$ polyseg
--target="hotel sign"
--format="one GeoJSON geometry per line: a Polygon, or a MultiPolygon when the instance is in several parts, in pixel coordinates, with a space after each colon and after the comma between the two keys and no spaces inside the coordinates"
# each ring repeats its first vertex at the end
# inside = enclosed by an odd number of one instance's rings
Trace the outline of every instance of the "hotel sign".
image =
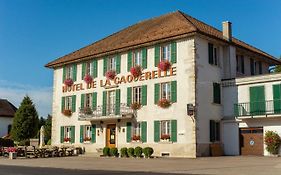
{"type": "Polygon", "coordinates": [[[176,67],[172,67],[169,71],[163,71],[159,70],[153,71],[147,71],[142,73],[141,76],[137,77],[133,77],[131,74],[120,76],[117,75],[113,80],[106,79],[104,80],[102,79],[98,81],[97,80],[93,80],[92,83],[87,84],[83,83],[74,84],[71,86],[66,86],[66,85],[62,87],[62,91],[63,93],[70,92],[79,91],[87,89],[93,89],[98,87],[96,86],[105,87],[116,86],[120,84],[132,83],[133,82],[144,81],[161,78],[173,76],[177,75],[176,74],[176,67]]]}

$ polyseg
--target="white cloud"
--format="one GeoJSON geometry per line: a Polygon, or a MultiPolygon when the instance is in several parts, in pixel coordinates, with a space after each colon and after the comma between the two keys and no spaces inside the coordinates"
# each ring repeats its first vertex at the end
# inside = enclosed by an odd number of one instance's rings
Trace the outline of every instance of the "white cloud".
{"type": "Polygon", "coordinates": [[[0,80],[0,98],[9,100],[12,103],[17,107],[19,106],[24,96],[27,95],[32,99],[35,105],[38,112],[39,116],[44,116],[44,117],[51,113],[52,97],[52,87],[35,87],[30,85],[14,83],[15,82],[11,82],[4,80],[0,80]]]}

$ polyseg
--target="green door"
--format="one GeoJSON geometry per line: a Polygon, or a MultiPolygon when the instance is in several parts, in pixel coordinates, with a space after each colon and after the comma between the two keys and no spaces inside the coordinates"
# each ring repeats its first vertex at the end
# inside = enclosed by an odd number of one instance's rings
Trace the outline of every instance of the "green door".
{"type": "Polygon", "coordinates": [[[275,84],[277,85],[273,85],[273,98],[274,102],[273,100],[274,104],[274,113],[277,114],[281,113],[281,97],[280,99],[281,93],[281,85],[279,84],[275,84]]]}
{"type": "Polygon", "coordinates": [[[261,115],[265,114],[265,99],[264,86],[257,86],[253,87],[250,87],[250,114],[253,115],[261,115]]]}

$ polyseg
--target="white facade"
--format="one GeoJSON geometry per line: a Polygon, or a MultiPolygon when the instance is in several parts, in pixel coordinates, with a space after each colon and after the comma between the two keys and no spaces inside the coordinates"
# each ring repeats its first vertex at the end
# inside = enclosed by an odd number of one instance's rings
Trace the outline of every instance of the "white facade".
{"type": "Polygon", "coordinates": [[[1,117],[0,115],[0,138],[7,135],[8,133],[8,129],[9,125],[12,125],[12,122],[13,118],[11,117],[1,117]]]}

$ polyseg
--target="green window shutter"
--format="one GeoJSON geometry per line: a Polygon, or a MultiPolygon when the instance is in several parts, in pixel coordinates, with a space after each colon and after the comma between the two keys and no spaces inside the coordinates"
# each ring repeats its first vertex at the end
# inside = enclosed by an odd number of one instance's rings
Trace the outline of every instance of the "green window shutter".
{"type": "Polygon", "coordinates": [[[105,58],[107,57],[103,58],[103,73],[105,77],[105,73],[107,72],[107,58],[105,58]]]}
{"type": "Polygon", "coordinates": [[[264,86],[257,86],[253,87],[250,87],[250,111],[251,115],[261,115],[265,113],[265,97],[264,86]]]}
{"type": "Polygon", "coordinates": [[[63,68],[63,76],[62,78],[63,84],[66,78],[66,69],[64,65],[63,68]]]}
{"type": "Polygon", "coordinates": [[[118,54],[117,56],[116,63],[116,73],[119,74],[121,70],[121,55],[118,54]]]}
{"type": "Polygon", "coordinates": [[[97,92],[93,92],[92,95],[92,109],[95,110],[97,109],[97,92]]]}
{"type": "Polygon", "coordinates": [[[144,121],[142,122],[141,123],[141,140],[143,143],[147,142],[147,123],[148,122],[144,121]]]}
{"type": "Polygon", "coordinates": [[[172,81],[171,84],[171,102],[175,103],[176,101],[177,103],[177,81],[172,81]]]}
{"type": "Polygon", "coordinates": [[[142,94],[142,100],[141,98],[142,102],[142,105],[145,106],[147,105],[147,85],[143,85],[141,90],[142,94]]]}
{"type": "Polygon", "coordinates": [[[142,50],[142,68],[145,69],[147,68],[147,50],[148,49],[144,48],[142,50]]]}
{"type": "Polygon", "coordinates": [[[82,74],[81,79],[83,80],[85,76],[86,72],[86,63],[84,61],[82,64],[82,74]]]}
{"type": "Polygon", "coordinates": [[[84,129],[84,125],[80,125],[80,143],[83,143],[84,141],[84,132],[83,134],[84,129]]]}
{"type": "Polygon", "coordinates": [[[61,133],[60,138],[60,143],[63,143],[64,141],[64,126],[61,126],[60,129],[60,135],[61,133]]]}
{"type": "Polygon", "coordinates": [[[215,140],[215,121],[214,120],[210,120],[210,127],[209,125],[210,129],[209,133],[210,131],[210,142],[214,142],[215,140]]]}
{"type": "Polygon", "coordinates": [[[281,112],[281,85],[279,84],[275,84],[277,85],[273,85],[273,92],[274,108],[274,114],[275,112],[277,114],[281,112]]]}
{"type": "Polygon", "coordinates": [[[85,94],[81,94],[81,106],[80,106],[82,110],[85,106],[84,105],[84,102],[85,94]]]}
{"type": "Polygon", "coordinates": [[[65,108],[65,97],[62,97],[61,100],[61,112],[63,112],[65,108]]]}
{"type": "Polygon", "coordinates": [[[158,83],[154,85],[154,103],[157,104],[159,100],[160,96],[160,84],[158,83]]]}
{"type": "Polygon", "coordinates": [[[154,121],[154,142],[159,142],[160,140],[160,121],[154,121]]]}
{"type": "Polygon", "coordinates": [[[221,99],[220,84],[218,83],[213,83],[213,102],[219,104],[221,103],[221,99]]]}
{"type": "Polygon", "coordinates": [[[129,87],[127,89],[127,106],[130,106],[132,103],[132,89],[133,88],[129,87]]]}
{"type": "Polygon", "coordinates": [[[129,51],[127,55],[127,70],[129,73],[132,66],[132,51],[129,51]]]}
{"type": "Polygon", "coordinates": [[[176,42],[172,42],[171,45],[171,61],[172,63],[176,63],[177,61],[177,43],[176,42]]]}
{"type": "Polygon", "coordinates": [[[92,143],[96,143],[96,125],[94,124],[92,124],[92,136],[91,141],[92,143]]]}
{"type": "Polygon", "coordinates": [[[116,93],[115,91],[116,95],[115,93],[116,96],[115,101],[116,99],[115,106],[115,114],[118,115],[120,114],[120,89],[116,89],[116,93]]]}
{"type": "Polygon", "coordinates": [[[71,126],[71,143],[75,143],[75,126],[71,126]]]}
{"type": "Polygon", "coordinates": [[[105,91],[103,91],[103,101],[102,112],[102,116],[106,116],[106,112],[107,98],[107,92],[105,91]]]}
{"type": "Polygon", "coordinates": [[[76,81],[77,79],[77,65],[75,64],[73,64],[73,73],[72,71],[73,75],[73,81],[76,81]]]}
{"type": "Polygon", "coordinates": [[[73,95],[72,98],[72,112],[75,112],[76,110],[76,95],[73,95]]]}
{"type": "Polygon", "coordinates": [[[127,122],[127,130],[126,137],[127,135],[126,140],[127,142],[131,142],[132,126],[131,122],[127,122]]]}
{"type": "Polygon", "coordinates": [[[208,46],[209,60],[209,64],[213,64],[214,63],[213,54],[213,44],[209,43],[208,42],[208,46]]]}
{"type": "Polygon", "coordinates": [[[92,76],[93,78],[97,78],[98,74],[98,60],[96,59],[94,59],[92,63],[92,76]]]}
{"type": "Polygon", "coordinates": [[[160,61],[160,46],[158,45],[156,45],[154,51],[155,51],[155,55],[154,59],[155,67],[158,67],[158,65],[160,61]]]}
{"type": "Polygon", "coordinates": [[[171,120],[171,141],[173,142],[177,142],[177,120],[171,120]]]}

